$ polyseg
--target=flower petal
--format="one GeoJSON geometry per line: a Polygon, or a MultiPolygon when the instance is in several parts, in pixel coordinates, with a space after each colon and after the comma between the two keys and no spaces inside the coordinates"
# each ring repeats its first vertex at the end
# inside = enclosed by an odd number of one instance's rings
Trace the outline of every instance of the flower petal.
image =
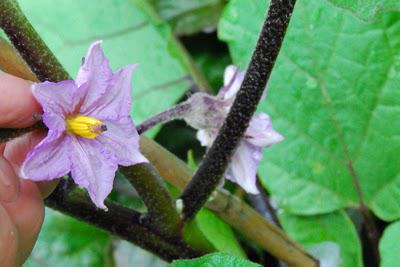
{"type": "Polygon", "coordinates": [[[224,85],[219,91],[217,96],[221,99],[226,100],[234,97],[239,90],[244,78],[245,73],[240,71],[237,66],[232,65],[230,65],[225,68],[224,77],[224,85]]]}
{"type": "Polygon", "coordinates": [[[78,72],[76,80],[76,84],[80,87],[84,84],[88,85],[87,86],[80,88],[79,92],[83,99],[82,103],[81,111],[89,110],[97,100],[103,97],[109,85],[109,81],[112,77],[112,71],[109,65],[109,61],[104,54],[101,45],[101,41],[95,41],[89,48],[86,56],[83,63],[78,72]]]}
{"type": "Polygon", "coordinates": [[[196,137],[200,142],[202,146],[211,147],[212,143],[213,143],[216,136],[214,133],[215,132],[204,130],[206,129],[201,129],[197,131],[196,136],[196,137]]]}
{"type": "Polygon", "coordinates": [[[32,92],[34,96],[41,105],[43,109],[44,113],[43,119],[45,124],[49,129],[59,131],[63,131],[65,127],[64,119],[66,115],[73,112],[77,104],[74,98],[74,95],[77,89],[77,88],[73,80],[67,80],[55,83],[51,82],[36,83],[32,85],[32,92]]]}
{"type": "Polygon", "coordinates": [[[261,113],[254,116],[251,120],[248,128],[245,134],[245,140],[249,142],[254,145],[262,147],[263,146],[270,146],[283,140],[284,139],[282,135],[273,129],[271,119],[266,113],[261,113]]]}
{"type": "Polygon", "coordinates": [[[113,182],[117,168],[117,161],[97,140],[93,140],[82,138],[72,138],[72,144],[71,155],[72,153],[71,174],[75,183],[87,189],[90,197],[96,206],[100,208],[105,209],[104,201],[111,191],[112,190],[113,182]]]}
{"type": "Polygon", "coordinates": [[[128,166],[149,161],[140,153],[139,148],[139,136],[133,123],[132,119],[129,117],[125,117],[115,121],[103,121],[107,127],[107,131],[100,134],[97,139],[102,145],[118,159],[118,165],[128,166]]]}
{"type": "Polygon", "coordinates": [[[47,135],[34,149],[30,151],[21,167],[21,176],[26,179],[30,179],[34,181],[47,181],[64,176],[70,171],[71,164],[70,163],[70,156],[71,140],[68,135],[50,130],[47,135]]]}
{"type": "Polygon", "coordinates": [[[99,97],[93,106],[86,108],[84,105],[81,110],[85,114],[98,118],[101,120],[105,120],[107,119],[114,120],[120,117],[129,116],[130,111],[131,107],[131,88],[132,78],[131,78],[133,70],[136,68],[136,65],[129,65],[122,68],[117,72],[113,74],[112,78],[108,82],[108,86],[104,94],[99,97]]]}
{"type": "Polygon", "coordinates": [[[225,174],[226,178],[238,184],[247,192],[253,194],[258,194],[259,192],[256,186],[256,175],[258,167],[262,157],[262,152],[260,147],[251,144],[245,141],[242,141],[233,156],[230,164],[225,174]]]}

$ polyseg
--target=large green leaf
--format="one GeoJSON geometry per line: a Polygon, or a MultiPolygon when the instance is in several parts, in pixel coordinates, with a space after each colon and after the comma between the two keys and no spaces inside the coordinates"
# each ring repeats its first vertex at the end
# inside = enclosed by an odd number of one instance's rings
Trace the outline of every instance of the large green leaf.
{"type": "Polygon", "coordinates": [[[188,71],[184,63],[186,59],[179,46],[175,43],[169,26],[156,19],[151,13],[151,9],[142,1],[135,1],[123,0],[119,1],[103,0],[96,1],[42,0],[35,1],[25,0],[19,0],[21,8],[42,37],[71,75],[74,78],[82,60],[90,43],[95,40],[102,39],[105,52],[109,58],[111,66],[115,70],[125,65],[135,63],[139,64],[133,80],[133,105],[132,116],[137,124],[151,116],[166,109],[178,100],[189,86],[187,78],[188,71]]]}
{"type": "Polygon", "coordinates": [[[393,223],[386,228],[382,237],[380,241],[379,247],[379,251],[381,256],[381,267],[389,267],[398,266],[399,262],[400,248],[399,239],[400,241],[400,221],[396,221],[398,222],[393,223]]]}
{"type": "Polygon", "coordinates": [[[55,266],[59,267],[76,266],[93,266],[100,267],[105,266],[105,260],[108,242],[109,242],[109,235],[93,227],[49,209],[46,209],[46,216],[45,221],[34,249],[29,259],[24,265],[26,267],[32,267],[55,266]]]}
{"type": "Polygon", "coordinates": [[[157,11],[161,18],[169,22],[172,26],[176,34],[192,34],[204,30],[211,29],[215,29],[220,15],[225,4],[225,0],[193,0],[189,1],[185,0],[147,0],[153,5],[155,10],[157,11]]]}
{"type": "Polygon", "coordinates": [[[308,248],[319,243],[329,241],[337,243],[340,248],[340,252],[342,261],[340,266],[345,267],[362,267],[361,245],[357,235],[357,233],[351,220],[343,210],[325,215],[307,216],[299,216],[291,215],[286,212],[279,213],[279,218],[286,232],[294,239],[308,248]]]}
{"type": "MultiPolygon", "coordinates": [[[[279,205],[288,211],[298,214],[314,214],[323,213],[358,204],[359,199],[352,181],[359,179],[366,203],[381,219],[392,220],[400,217],[400,138],[400,92],[399,88],[400,54],[400,13],[393,12],[383,14],[373,24],[366,24],[348,13],[341,11],[326,1],[310,0],[298,2],[270,82],[267,100],[260,104],[260,109],[272,115],[274,126],[286,137],[283,142],[270,148],[265,154],[261,169],[264,184],[271,192],[279,205]]],[[[224,12],[219,28],[219,36],[228,43],[233,60],[243,69],[247,65],[267,8],[266,1],[231,0],[224,12]]]]}
{"type": "Polygon", "coordinates": [[[345,9],[349,10],[354,13],[361,18],[369,21],[373,19],[377,15],[383,12],[387,11],[400,10],[400,2],[397,0],[328,0],[338,6],[345,9]]]}
{"type": "Polygon", "coordinates": [[[218,267],[222,266],[227,267],[255,267],[262,266],[241,258],[224,253],[213,253],[199,258],[188,260],[176,260],[169,266],[174,267],[218,267]]]}

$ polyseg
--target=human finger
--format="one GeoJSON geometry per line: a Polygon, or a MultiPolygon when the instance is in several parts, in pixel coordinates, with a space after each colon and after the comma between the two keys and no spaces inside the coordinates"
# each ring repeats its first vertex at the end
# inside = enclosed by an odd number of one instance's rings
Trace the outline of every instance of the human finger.
{"type": "Polygon", "coordinates": [[[10,202],[16,199],[18,195],[19,191],[19,179],[13,168],[9,162],[1,155],[0,156],[0,201],[6,202],[10,202]]]}
{"type": "Polygon", "coordinates": [[[19,260],[19,264],[22,264],[30,254],[36,241],[44,219],[44,204],[40,193],[35,183],[28,180],[21,180],[21,191],[18,198],[13,202],[7,203],[3,203],[3,206],[6,210],[18,233],[18,253],[17,257],[19,260]]]}
{"type": "Polygon", "coordinates": [[[4,73],[0,73],[0,91],[2,95],[0,99],[0,127],[7,128],[17,128],[26,127],[34,124],[36,120],[33,116],[33,113],[41,111],[41,107],[32,94],[31,87],[32,82],[4,73]]]}
{"type": "Polygon", "coordinates": [[[15,266],[17,257],[18,233],[16,228],[13,222],[9,216],[5,208],[0,204],[0,266],[15,266]]]}

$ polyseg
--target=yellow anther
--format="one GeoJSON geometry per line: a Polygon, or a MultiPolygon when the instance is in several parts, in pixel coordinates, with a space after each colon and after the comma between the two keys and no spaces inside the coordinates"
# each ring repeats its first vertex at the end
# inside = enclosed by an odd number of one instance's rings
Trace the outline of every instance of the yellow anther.
{"type": "Polygon", "coordinates": [[[106,126],[99,120],[95,118],[87,116],[77,116],[75,117],[71,117],[66,119],[67,128],[68,132],[86,138],[91,139],[95,139],[98,135],[100,133],[106,130],[106,126]]]}

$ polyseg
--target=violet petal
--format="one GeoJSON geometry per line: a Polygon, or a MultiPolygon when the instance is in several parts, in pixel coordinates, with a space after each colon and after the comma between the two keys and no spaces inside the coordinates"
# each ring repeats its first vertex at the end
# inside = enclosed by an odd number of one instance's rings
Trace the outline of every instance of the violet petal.
{"type": "Polygon", "coordinates": [[[245,140],[249,142],[254,145],[262,147],[263,146],[270,146],[283,140],[283,136],[273,129],[272,125],[272,121],[268,115],[264,113],[261,113],[254,116],[251,120],[248,128],[245,134],[245,140]]]}
{"type": "Polygon", "coordinates": [[[109,84],[105,92],[95,103],[90,109],[83,110],[84,113],[97,118],[101,120],[112,120],[117,119],[122,116],[128,116],[130,112],[131,108],[131,101],[132,75],[133,71],[136,67],[136,65],[129,65],[120,69],[120,70],[113,74],[112,78],[108,82],[109,84]]]}
{"type": "Polygon", "coordinates": [[[21,177],[35,181],[47,181],[64,176],[70,171],[70,156],[71,142],[70,137],[62,133],[50,130],[47,135],[35,148],[30,151],[21,167],[21,177]]]}
{"type": "Polygon", "coordinates": [[[66,80],[56,83],[50,82],[36,83],[32,85],[32,92],[37,101],[41,104],[44,112],[43,120],[47,127],[52,130],[62,131],[65,130],[65,125],[64,120],[66,115],[72,112],[75,108],[76,104],[74,100],[74,95],[77,88],[73,80],[66,80]]]}
{"type": "Polygon", "coordinates": [[[258,167],[262,158],[262,149],[249,143],[245,141],[242,141],[233,156],[230,164],[225,174],[226,178],[238,184],[247,192],[253,194],[258,194],[259,192],[256,186],[256,176],[258,167]]]}
{"type": "Polygon", "coordinates": [[[114,154],[114,155],[118,160],[119,165],[127,166],[142,163],[149,161],[140,153],[139,148],[139,136],[133,123],[130,117],[125,117],[115,121],[103,121],[108,129],[99,135],[96,139],[109,151],[114,154]]]}
{"type": "Polygon", "coordinates": [[[113,182],[117,168],[117,162],[114,156],[104,149],[104,147],[96,140],[81,138],[72,138],[71,158],[72,157],[71,175],[75,183],[87,189],[90,197],[98,208],[106,209],[104,201],[111,191],[113,186],[113,182]]]}
{"type": "Polygon", "coordinates": [[[92,44],[88,50],[87,54],[82,65],[79,70],[77,75],[76,82],[77,86],[81,87],[83,84],[87,84],[87,87],[79,88],[79,94],[84,95],[84,100],[82,101],[81,112],[86,114],[86,111],[92,109],[95,102],[102,98],[106,91],[109,85],[109,81],[112,77],[113,73],[109,65],[109,62],[104,53],[101,47],[101,41],[97,41],[92,44]]]}

